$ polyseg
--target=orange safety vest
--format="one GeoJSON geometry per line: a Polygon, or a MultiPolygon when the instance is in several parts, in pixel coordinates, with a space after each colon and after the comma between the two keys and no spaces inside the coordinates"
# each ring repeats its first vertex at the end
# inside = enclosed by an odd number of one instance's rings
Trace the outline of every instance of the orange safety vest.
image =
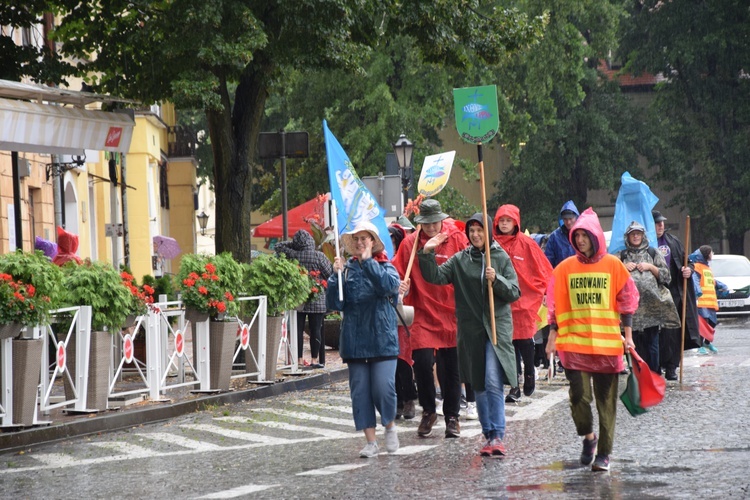
{"type": "Polygon", "coordinates": [[[717,310],[719,309],[715,287],[715,280],[711,268],[705,264],[699,263],[695,263],[695,270],[701,274],[700,285],[703,294],[697,300],[697,307],[717,310]]]}
{"type": "Polygon", "coordinates": [[[605,255],[601,260],[595,263],[586,264],[579,262],[577,258],[570,258],[564,261],[553,270],[555,278],[555,315],[558,327],[558,335],[556,341],[556,350],[588,354],[615,356],[624,354],[620,328],[620,314],[617,309],[617,295],[631,276],[620,260],[611,255],[605,255]]]}

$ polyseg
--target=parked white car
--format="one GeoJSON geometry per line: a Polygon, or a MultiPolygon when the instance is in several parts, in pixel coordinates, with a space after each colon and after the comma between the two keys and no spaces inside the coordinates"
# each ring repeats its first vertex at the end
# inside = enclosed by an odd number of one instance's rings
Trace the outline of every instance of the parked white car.
{"type": "Polygon", "coordinates": [[[719,307],[718,315],[750,314],[750,260],[743,255],[715,254],[710,263],[715,278],[729,287],[730,291],[730,296],[718,299],[719,307]]]}

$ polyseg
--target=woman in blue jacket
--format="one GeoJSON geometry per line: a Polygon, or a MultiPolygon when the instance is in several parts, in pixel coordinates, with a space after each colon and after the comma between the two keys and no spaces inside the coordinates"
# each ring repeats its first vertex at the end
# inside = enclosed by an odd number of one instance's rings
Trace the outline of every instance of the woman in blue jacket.
{"type": "Polygon", "coordinates": [[[349,368],[349,383],[355,429],[364,431],[367,442],[359,455],[364,458],[376,457],[379,452],[375,431],[376,423],[376,408],[381,417],[381,422],[385,429],[385,444],[387,452],[392,453],[398,449],[399,443],[395,425],[396,405],[395,373],[399,348],[395,307],[398,299],[399,276],[397,270],[390,262],[376,228],[372,223],[364,222],[359,224],[351,231],[342,235],[342,241],[351,257],[347,262],[341,257],[335,257],[333,268],[334,274],[329,278],[326,296],[328,308],[344,312],[338,352],[349,368]],[[338,281],[338,271],[343,271],[343,300],[339,300],[338,281]]]}

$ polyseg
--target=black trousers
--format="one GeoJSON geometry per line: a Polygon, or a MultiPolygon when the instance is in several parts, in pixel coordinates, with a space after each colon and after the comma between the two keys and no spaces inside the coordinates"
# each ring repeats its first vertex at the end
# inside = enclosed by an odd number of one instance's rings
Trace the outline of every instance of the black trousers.
{"type": "Polygon", "coordinates": [[[680,366],[681,350],[681,328],[672,328],[666,329],[662,328],[660,332],[659,337],[659,364],[666,370],[675,370],[680,366]]]}
{"type": "Polygon", "coordinates": [[[417,388],[419,402],[425,412],[435,413],[436,409],[435,399],[436,395],[433,372],[433,367],[437,362],[437,374],[443,399],[443,410],[446,421],[450,417],[459,418],[461,390],[458,367],[457,347],[436,349],[431,348],[417,349],[412,351],[413,366],[417,388]]]}
{"type": "Polygon", "coordinates": [[[397,405],[401,408],[405,402],[417,399],[417,393],[412,366],[404,360],[399,358],[397,361],[396,374],[395,382],[396,382],[397,405]]]}
{"type": "Polygon", "coordinates": [[[322,329],[325,313],[308,313],[297,311],[297,343],[298,359],[303,357],[303,346],[305,319],[307,317],[309,322],[310,330],[310,345],[311,355],[313,362],[319,357],[319,364],[325,364],[325,347],[323,343],[323,336],[322,329]]]}
{"type": "Polygon", "coordinates": [[[516,362],[517,366],[517,374],[519,383],[523,383],[522,364],[523,362],[523,374],[533,376],[534,374],[534,367],[535,347],[533,339],[520,339],[512,341],[515,349],[516,362]]]}

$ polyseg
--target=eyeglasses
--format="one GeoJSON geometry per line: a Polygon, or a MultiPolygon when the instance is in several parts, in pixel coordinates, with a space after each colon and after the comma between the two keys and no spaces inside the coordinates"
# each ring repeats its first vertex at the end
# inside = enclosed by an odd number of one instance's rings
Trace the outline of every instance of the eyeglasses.
{"type": "Polygon", "coordinates": [[[355,244],[359,242],[365,242],[372,239],[370,236],[364,236],[360,237],[352,236],[352,240],[355,244]]]}

